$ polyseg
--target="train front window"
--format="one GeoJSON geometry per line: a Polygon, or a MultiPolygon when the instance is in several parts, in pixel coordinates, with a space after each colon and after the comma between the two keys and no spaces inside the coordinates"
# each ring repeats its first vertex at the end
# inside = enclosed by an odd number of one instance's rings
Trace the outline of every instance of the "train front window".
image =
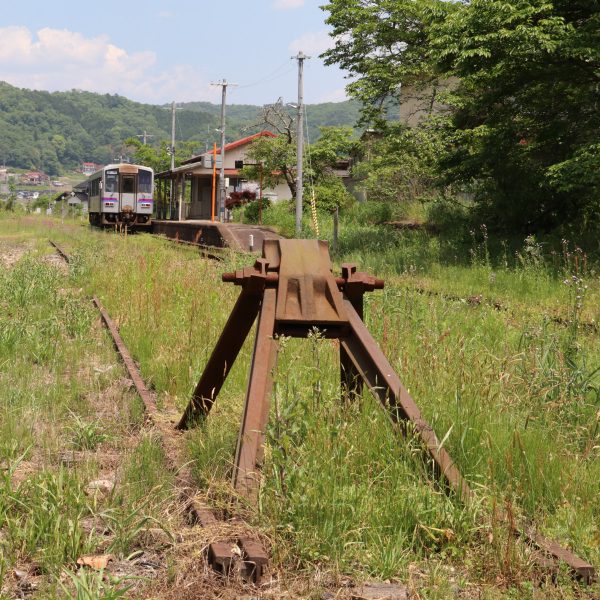
{"type": "Polygon", "coordinates": [[[151,171],[144,170],[140,169],[138,172],[138,191],[141,193],[152,193],[152,175],[151,171]]]}
{"type": "Polygon", "coordinates": [[[105,174],[105,188],[104,188],[107,193],[114,193],[118,191],[118,170],[108,170],[105,174]]]}
{"type": "Polygon", "coordinates": [[[131,194],[135,193],[135,180],[134,176],[130,175],[124,175],[122,178],[121,192],[127,194],[131,194]]]}

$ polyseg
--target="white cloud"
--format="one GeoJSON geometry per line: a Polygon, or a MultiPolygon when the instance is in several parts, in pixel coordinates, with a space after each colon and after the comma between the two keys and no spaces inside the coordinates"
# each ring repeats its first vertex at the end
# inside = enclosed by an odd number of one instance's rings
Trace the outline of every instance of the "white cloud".
{"type": "Polygon", "coordinates": [[[129,52],[111,43],[107,35],[88,38],[77,32],[47,28],[41,29],[34,34],[26,27],[11,26],[0,29],[0,79],[16,86],[54,91],[60,90],[79,89],[101,93],[117,93],[139,101],[161,103],[175,98],[179,101],[200,100],[217,100],[218,94],[191,66],[179,65],[162,72],[156,69],[157,58],[155,53],[150,51],[129,52]]]}
{"type": "Polygon", "coordinates": [[[278,10],[289,10],[299,8],[304,5],[305,0],[274,0],[273,7],[278,10]]]}
{"type": "Polygon", "coordinates": [[[289,49],[295,53],[301,51],[313,57],[315,57],[334,46],[334,41],[325,30],[317,32],[308,32],[293,41],[289,44],[289,49]]]}

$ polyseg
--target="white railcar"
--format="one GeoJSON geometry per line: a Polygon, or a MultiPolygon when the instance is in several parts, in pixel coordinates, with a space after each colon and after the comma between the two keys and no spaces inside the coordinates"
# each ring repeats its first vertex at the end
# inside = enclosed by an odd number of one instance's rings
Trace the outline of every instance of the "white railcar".
{"type": "Polygon", "coordinates": [[[123,163],[108,165],[92,174],[83,182],[74,187],[74,191],[87,193],[89,200],[89,220],[92,225],[103,227],[112,226],[124,226],[130,228],[147,228],[151,227],[154,202],[154,172],[150,167],[123,163]]]}

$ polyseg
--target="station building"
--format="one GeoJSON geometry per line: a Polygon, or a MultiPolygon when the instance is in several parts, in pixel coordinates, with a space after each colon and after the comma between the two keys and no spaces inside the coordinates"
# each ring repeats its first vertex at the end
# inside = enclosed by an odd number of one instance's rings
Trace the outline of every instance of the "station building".
{"type": "MultiPolygon", "coordinates": [[[[190,204],[185,203],[182,212],[182,219],[210,220],[212,215],[213,187],[217,200],[219,196],[219,173],[221,166],[221,148],[216,149],[216,179],[213,175],[214,171],[213,164],[214,152],[210,150],[186,160],[179,167],[156,174],[156,178],[160,196],[157,208],[159,218],[178,218],[173,213],[179,198],[186,197],[186,186],[190,186],[190,204]],[[176,200],[169,211],[168,205],[168,182],[174,186],[176,200]]],[[[274,188],[265,187],[261,190],[259,181],[248,181],[242,177],[241,172],[247,159],[246,152],[253,141],[261,137],[276,137],[271,131],[262,131],[225,145],[225,158],[224,171],[227,187],[227,196],[234,192],[242,192],[246,190],[256,193],[256,196],[266,198],[273,202],[290,198],[291,194],[288,186],[283,182],[274,188]]]]}

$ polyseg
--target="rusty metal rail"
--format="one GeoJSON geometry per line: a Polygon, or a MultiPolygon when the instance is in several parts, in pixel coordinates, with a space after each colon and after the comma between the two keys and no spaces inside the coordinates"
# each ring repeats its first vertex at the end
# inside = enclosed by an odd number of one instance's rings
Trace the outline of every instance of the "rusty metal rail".
{"type": "MultiPolygon", "coordinates": [[[[91,299],[99,312],[102,320],[111,336],[113,343],[144,406],[147,417],[155,429],[160,433],[161,441],[170,469],[175,473],[175,482],[192,524],[197,524],[205,528],[221,523],[210,508],[196,499],[196,489],[189,463],[182,455],[179,437],[173,427],[173,421],[158,409],[154,392],[148,388],[142,377],[138,367],[122,339],[117,326],[99,299],[95,296],[91,299]]],[[[242,561],[241,575],[245,580],[259,584],[269,562],[268,555],[261,542],[247,536],[236,538],[235,542],[219,540],[210,543],[206,553],[209,564],[216,571],[228,576],[236,561],[242,561]]],[[[50,240],[62,258],[69,263],[69,256],[60,247],[50,240]]]]}
{"type": "Polygon", "coordinates": [[[70,257],[63,250],[60,246],[53,241],[49,239],[49,243],[54,247],[57,252],[63,259],[66,263],[70,263],[70,257]]]}
{"type": "Polygon", "coordinates": [[[147,414],[152,420],[155,415],[157,410],[155,395],[149,391],[145,383],[137,366],[122,339],[114,322],[98,298],[94,296],[92,300],[99,311],[102,319],[111,336],[116,349],[134,385],[139,396],[142,400],[147,414]]]}
{"type": "MultiPolygon", "coordinates": [[[[333,278],[327,244],[316,240],[264,240],[263,258],[257,260],[253,266],[223,275],[223,280],[241,286],[241,292],[190,401],[177,427],[184,430],[207,416],[256,318],[258,323],[242,420],[236,450],[233,484],[240,493],[251,498],[256,495],[259,483],[266,428],[268,423],[273,370],[276,364],[279,335],[305,337],[316,327],[326,336],[340,340],[340,371],[343,393],[360,393],[363,382],[381,403],[403,434],[410,432],[420,440],[426,453],[433,462],[437,476],[465,505],[472,500],[474,493],[429,423],[424,419],[418,407],[362,321],[364,292],[383,288],[383,281],[357,271],[354,265],[343,265],[341,278],[333,278]]],[[[502,521],[526,540],[548,554],[567,563],[583,581],[592,582],[595,576],[594,567],[568,550],[540,535],[533,528],[517,527],[506,515],[501,514],[502,521]]]]}
{"type": "MultiPolygon", "coordinates": [[[[176,482],[193,522],[205,527],[216,524],[218,520],[210,508],[198,502],[195,498],[196,488],[190,468],[181,455],[180,445],[173,438],[175,434],[172,422],[165,421],[158,413],[155,396],[146,386],[136,365],[121,337],[117,328],[98,298],[94,297],[93,301],[99,310],[103,321],[111,335],[116,348],[146,409],[147,415],[161,434],[161,441],[172,470],[176,472],[176,482]]],[[[235,544],[224,541],[210,542],[207,553],[209,563],[216,571],[228,576],[238,556],[242,557],[243,569],[242,576],[247,580],[259,584],[268,563],[268,555],[260,541],[247,537],[238,539],[235,544]]]]}
{"type": "MultiPolygon", "coordinates": [[[[177,238],[170,238],[160,234],[153,234],[157,237],[175,245],[181,245],[191,247],[198,248],[203,258],[207,258],[213,260],[220,261],[224,261],[223,250],[217,247],[204,244],[198,242],[188,241],[177,238]]],[[[227,249],[231,252],[240,252],[234,249],[227,249]]]]}

